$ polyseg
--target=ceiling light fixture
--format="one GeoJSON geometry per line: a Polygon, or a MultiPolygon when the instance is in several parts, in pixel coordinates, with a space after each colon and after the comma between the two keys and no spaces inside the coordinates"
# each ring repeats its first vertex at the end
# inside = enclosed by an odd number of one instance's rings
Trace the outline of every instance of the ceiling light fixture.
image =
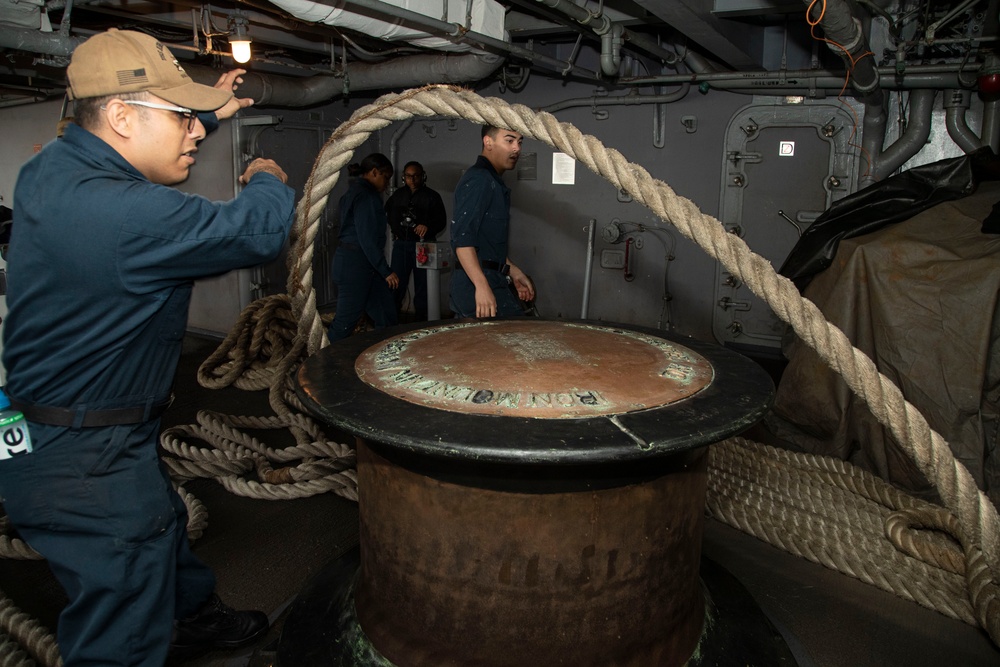
{"type": "Polygon", "coordinates": [[[229,35],[229,41],[231,48],[232,57],[238,63],[245,63],[249,61],[251,56],[251,39],[249,35],[249,22],[245,15],[237,11],[229,17],[228,23],[229,35]]]}

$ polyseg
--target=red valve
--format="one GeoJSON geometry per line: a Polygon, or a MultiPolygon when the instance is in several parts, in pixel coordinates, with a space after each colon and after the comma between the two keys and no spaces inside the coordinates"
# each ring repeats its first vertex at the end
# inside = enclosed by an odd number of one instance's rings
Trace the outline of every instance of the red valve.
{"type": "Polygon", "coordinates": [[[987,101],[997,100],[1000,95],[1000,73],[989,73],[979,76],[977,80],[979,92],[982,98],[987,101]]]}

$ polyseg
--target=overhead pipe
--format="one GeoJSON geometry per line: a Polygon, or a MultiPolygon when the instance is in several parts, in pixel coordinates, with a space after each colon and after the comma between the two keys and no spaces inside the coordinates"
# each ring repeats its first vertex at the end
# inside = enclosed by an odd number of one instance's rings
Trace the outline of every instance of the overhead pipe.
{"type": "Polygon", "coordinates": [[[627,30],[622,24],[614,22],[602,13],[597,14],[568,0],[535,0],[583,26],[591,28],[595,34],[601,38],[602,47],[601,60],[603,73],[610,76],[618,74],[617,64],[612,65],[613,61],[620,62],[620,49],[623,42],[629,42],[637,48],[660,60],[663,64],[674,65],[681,60],[676,53],[664,48],[653,39],[645,35],[627,30]]]}
{"type": "Polygon", "coordinates": [[[71,17],[73,6],[73,0],[67,0],[62,16],[60,20],[59,29],[60,34],[64,36],[68,36],[70,31],[71,23],[71,17]]]}
{"type": "MultiPolygon", "coordinates": [[[[380,63],[354,63],[349,70],[349,84],[341,74],[319,74],[308,77],[290,77],[249,71],[242,76],[243,82],[239,88],[240,96],[254,99],[256,105],[297,108],[321,104],[345,95],[349,91],[411,88],[432,83],[465,83],[485,78],[499,67],[503,60],[499,56],[474,54],[429,54],[403,57],[380,63]]],[[[208,67],[185,64],[185,69],[194,80],[208,84],[214,83],[218,79],[219,71],[208,67]]]]}
{"type": "MultiPolygon", "coordinates": [[[[451,39],[511,54],[534,63],[542,63],[559,72],[572,73],[585,79],[600,80],[598,73],[532,51],[503,40],[467,30],[462,25],[438,20],[423,14],[375,0],[337,0],[338,7],[348,8],[355,7],[367,9],[380,15],[401,19],[424,30],[446,35],[451,39]]],[[[331,6],[300,0],[305,3],[326,7],[328,14],[331,6]]]]}
{"type": "Polygon", "coordinates": [[[621,58],[620,52],[622,44],[622,34],[624,30],[620,24],[614,24],[610,30],[601,36],[601,55],[600,60],[602,73],[610,77],[616,77],[619,73],[621,58]]]}
{"type": "Polygon", "coordinates": [[[813,0],[804,0],[812,21],[818,22],[830,43],[829,47],[841,57],[851,74],[851,86],[866,103],[880,104],[883,102],[879,86],[879,76],[874,63],[871,50],[862,28],[860,20],[854,17],[850,7],[844,0],[826,0],[820,3],[813,0]]]}
{"type": "Polygon", "coordinates": [[[971,92],[964,90],[951,90],[945,92],[943,104],[946,118],[946,125],[948,133],[958,146],[966,153],[971,153],[982,147],[982,142],[967,124],[966,113],[970,107],[971,92]]]}
{"type": "MultiPolygon", "coordinates": [[[[515,55],[530,62],[547,66],[564,75],[571,73],[581,78],[596,81],[602,80],[597,72],[576,66],[483,34],[470,31],[464,26],[439,20],[376,0],[337,0],[343,7],[356,6],[387,16],[404,20],[427,31],[444,34],[453,40],[476,44],[504,53],[515,55]]],[[[37,30],[0,26],[0,46],[59,56],[69,56],[75,47],[87,38],[70,38],[74,41],[70,44],[51,33],[41,33],[37,30]]],[[[291,13],[288,7],[298,4],[302,8],[328,15],[335,8],[306,0],[283,0],[270,6],[274,7],[281,6],[284,12],[291,13]]],[[[316,24],[315,18],[296,17],[316,24]]],[[[425,85],[429,80],[422,80],[411,85],[425,85]]],[[[489,58],[491,54],[478,54],[483,58],[489,58]]],[[[467,83],[473,79],[466,79],[455,83],[467,83]]],[[[251,0],[246,3],[256,7],[256,2],[251,0]]],[[[171,48],[181,48],[172,44],[171,48]]]]}
{"type": "Polygon", "coordinates": [[[886,107],[884,103],[866,107],[862,125],[861,146],[862,158],[858,165],[858,188],[862,189],[874,183],[876,164],[881,155],[885,137],[885,130],[887,123],[886,107]]]}
{"type": "MultiPolygon", "coordinates": [[[[256,104],[292,108],[313,106],[338,98],[350,91],[409,88],[434,83],[465,83],[482,80],[494,72],[503,62],[501,57],[490,54],[420,54],[378,63],[353,63],[350,69],[349,87],[343,76],[334,74],[319,74],[308,77],[292,77],[249,71],[242,76],[244,82],[240,88],[240,96],[253,98],[256,104]]],[[[0,26],[0,47],[12,48],[68,58],[76,47],[85,41],[87,37],[72,37],[30,29],[0,26]]],[[[220,73],[215,69],[186,62],[184,68],[193,79],[207,85],[215,85],[220,73]]]]}
{"type": "MultiPolygon", "coordinates": [[[[805,91],[818,90],[839,94],[843,87],[843,79],[834,77],[798,78],[792,81],[784,80],[778,73],[768,77],[751,80],[735,77],[727,79],[710,81],[709,86],[714,89],[725,90],[736,92],[752,92],[763,95],[790,94],[801,94],[805,91]],[[786,92],[776,92],[781,90],[786,92]]],[[[886,90],[908,90],[929,88],[942,89],[959,87],[958,74],[934,74],[932,75],[917,75],[881,87],[886,90]]]]}
{"type": "Polygon", "coordinates": [[[539,108],[538,111],[553,112],[575,107],[606,106],[629,106],[651,104],[665,104],[678,101],[686,95],[690,86],[685,84],[678,90],[668,94],[641,95],[631,94],[607,97],[596,97],[598,96],[568,99],[539,108]]]}
{"type": "Polygon", "coordinates": [[[895,143],[881,152],[880,156],[874,160],[873,174],[876,180],[881,180],[890,175],[921,150],[928,140],[931,128],[931,119],[936,91],[932,90],[915,90],[910,93],[909,104],[910,109],[908,123],[904,132],[895,143]]]}
{"type": "Polygon", "coordinates": [[[655,148],[662,149],[665,145],[666,110],[668,103],[678,101],[687,95],[690,88],[690,84],[682,84],[678,90],[666,95],[671,98],[668,102],[663,102],[657,103],[654,109],[653,120],[653,136],[652,143],[655,148]]]}
{"type": "Polygon", "coordinates": [[[68,58],[76,47],[87,39],[86,37],[72,37],[55,32],[45,32],[35,29],[0,25],[0,47],[26,51],[68,58]]]}
{"type": "Polygon", "coordinates": [[[853,14],[851,7],[843,0],[826,0],[819,2],[812,0],[803,0],[807,7],[807,14],[811,24],[818,24],[823,30],[828,42],[828,46],[842,58],[850,75],[850,83],[865,108],[864,132],[862,136],[862,144],[870,161],[861,177],[862,182],[876,176],[875,172],[883,160],[879,154],[884,140],[887,117],[885,109],[885,95],[880,86],[880,76],[875,66],[875,61],[860,21],[853,14]]]}
{"type": "MultiPolygon", "coordinates": [[[[843,87],[846,73],[828,70],[802,69],[778,71],[749,71],[697,72],[639,77],[621,77],[617,83],[638,86],[676,84],[687,82],[694,84],[706,83],[713,87],[719,82],[746,82],[746,86],[765,85],[800,87],[811,81],[818,80],[823,82],[823,87],[836,87],[838,91],[843,87]]],[[[900,85],[895,81],[897,73],[893,67],[876,68],[876,73],[880,78],[879,87],[883,89],[907,88],[906,81],[919,82],[919,87],[930,87],[943,86],[947,83],[956,88],[969,88],[971,85],[958,83],[955,77],[958,73],[980,71],[982,64],[973,63],[964,65],[946,64],[908,66],[904,74],[899,77],[904,83],[900,85]],[[949,79],[938,75],[949,75],[949,79]]]]}
{"type": "Polygon", "coordinates": [[[693,72],[701,74],[706,74],[720,71],[710,60],[687,48],[685,55],[681,57],[682,61],[693,72]]]}
{"type": "Polygon", "coordinates": [[[392,42],[403,42],[430,49],[445,51],[469,51],[475,49],[471,43],[453,38],[457,35],[473,32],[473,4],[479,10],[474,14],[478,21],[477,30],[483,35],[502,40],[505,35],[503,8],[494,0],[446,0],[442,3],[444,16],[439,19],[431,14],[438,14],[427,0],[423,0],[422,5],[410,0],[383,1],[377,12],[360,13],[335,2],[324,3],[313,0],[269,0],[271,4],[294,17],[313,24],[319,24],[362,33],[374,38],[392,42]],[[409,11],[446,26],[445,30],[431,31],[398,19],[391,12],[399,9],[409,11]],[[461,14],[464,21],[447,21],[450,8],[455,15],[461,14]],[[406,8],[412,5],[422,11],[414,11],[406,8]]]}

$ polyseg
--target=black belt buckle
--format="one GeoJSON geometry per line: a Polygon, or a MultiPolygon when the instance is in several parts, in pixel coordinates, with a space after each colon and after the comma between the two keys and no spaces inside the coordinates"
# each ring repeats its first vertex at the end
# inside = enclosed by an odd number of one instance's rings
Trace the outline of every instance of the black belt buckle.
{"type": "Polygon", "coordinates": [[[506,262],[502,264],[498,262],[490,260],[481,260],[480,263],[482,267],[486,269],[500,272],[503,276],[509,276],[510,267],[506,262]]]}

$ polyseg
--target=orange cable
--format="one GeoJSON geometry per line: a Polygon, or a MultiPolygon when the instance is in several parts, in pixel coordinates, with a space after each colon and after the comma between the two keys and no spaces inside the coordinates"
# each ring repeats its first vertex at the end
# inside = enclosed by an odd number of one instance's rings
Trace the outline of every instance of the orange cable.
{"type": "Polygon", "coordinates": [[[872,51],[867,51],[854,58],[847,48],[840,44],[827,38],[817,36],[815,30],[825,16],[826,6],[826,0],[813,0],[807,8],[806,19],[810,27],[810,34],[814,40],[833,45],[841,50],[850,64],[841,90],[837,97],[838,102],[849,109],[853,118],[853,126],[848,142],[849,146],[858,148],[868,167],[862,176],[867,176],[870,172],[872,165],[871,157],[863,146],[852,141],[857,136],[859,120],[855,109],[844,100],[843,96],[848,86],[851,75],[857,64],[863,58],[869,56],[875,57],[872,51]],[[819,15],[815,20],[811,20],[811,14],[818,1],[822,3],[819,15]]]}

